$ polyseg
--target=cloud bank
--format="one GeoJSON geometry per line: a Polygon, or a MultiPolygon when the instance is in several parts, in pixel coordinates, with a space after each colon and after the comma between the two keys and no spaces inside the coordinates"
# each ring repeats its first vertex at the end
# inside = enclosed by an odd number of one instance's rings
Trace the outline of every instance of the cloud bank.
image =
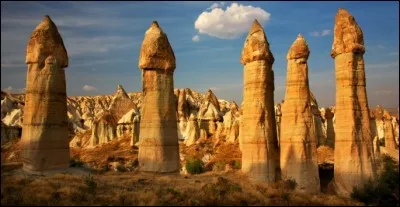
{"type": "Polygon", "coordinates": [[[200,14],[195,22],[195,29],[197,29],[200,34],[205,34],[222,39],[234,39],[239,37],[243,34],[247,32],[251,26],[254,19],[257,19],[261,24],[265,24],[270,18],[271,14],[259,7],[247,6],[237,3],[233,3],[224,10],[220,8],[221,4],[217,5],[213,5],[209,8],[212,11],[205,11],[200,14]]]}

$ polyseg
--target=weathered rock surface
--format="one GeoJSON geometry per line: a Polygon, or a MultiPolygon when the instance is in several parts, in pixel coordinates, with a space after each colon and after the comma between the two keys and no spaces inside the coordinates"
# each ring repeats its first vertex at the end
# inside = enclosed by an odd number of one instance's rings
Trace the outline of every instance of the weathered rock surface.
{"type": "Polygon", "coordinates": [[[383,118],[384,120],[385,141],[385,147],[389,149],[390,150],[394,150],[398,147],[397,146],[395,139],[393,127],[392,122],[392,117],[388,111],[386,110],[384,110],[383,118]]]}
{"type": "Polygon", "coordinates": [[[196,116],[193,114],[191,114],[189,118],[189,120],[187,124],[186,131],[185,133],[187,137],[184,142],[186,146],[189,146],[195,144],[200,137],[200,129],[197,120],[196,116]]]}
{"type": "Polygon", "coordinates": [[[61,37],[55,25],[49,16],[45,16],[43,20],[34,30],[27,45],[26,64],[28,64],[25,105],[22,136],[23,150],[22,154],[23,160],[23,169],[30,171],[40,171],[54,169],[61,169],[69,167],[69,149],[68,126],[66,88],[66,84],[64,68],[68,67],[68,56],[61,37]]]}
{"type": "Polygon", "coordinates": [[[298,190],[308,193],[316,193],[320,192],[320,183],[318,171],[317,150],[317,138],[313,122],[313,115],[311,110],[310,97],[310,93],[308,77],[308,69],[307,60],[310,52],[307,43],[300,34],[290,48],[287,57],[288,62],[287,71],[287,76],[285,100],[282,110],[282,125],[284,129],[281,133],[280,142],[280,162],[282,179],[295,179],[298,185],[298,190]]]}
{"type": "Polygon", "coordinates": [[[176,111],[176,105],[174,93],[173,73],[175,68],[175,57],[166,35],[155,20],[146,32],[141,48],[139,60],[139,68],[142,69],[143,93],[144,97],[141,117],[139,145],[139,169],[143,171],[154,172],[177,172],[179,169],[179,155],[176,111]]]}
{"type": "Polygon", "coordinates": [[[271,182],[276,180],[276,171],[279,167],[277,160],[278,154],[274,108],[274,74],[272,68],[274,60],[273,56],[269,49],[269,45],[262,26],[255,20],[249,32],[244,44],[241,57],[241,62],[244,66],[244,80],[243,111],[241,132],[242,140],[242,172],[248,175],[250,179],[271,182]]]}
{"type": "Polygon", "coordinates": [[[335,147],[334,158],[335,162],[334,173],[334,185],[337,193],[343,196],[349,196],[354,186],[358,186],[362,184],[370,178],[375,176],[375,165],[369,119],[369,110],[366,91],[366,82],[363,55],[365,51],[363,35],[362,31],[351,14],[344,9],[339,9],[335,18],[334,37],[331,55],[335,60],[336,92],[335,120],[336,124],[335,129],[336,134],[335,139],[335,147]]]}

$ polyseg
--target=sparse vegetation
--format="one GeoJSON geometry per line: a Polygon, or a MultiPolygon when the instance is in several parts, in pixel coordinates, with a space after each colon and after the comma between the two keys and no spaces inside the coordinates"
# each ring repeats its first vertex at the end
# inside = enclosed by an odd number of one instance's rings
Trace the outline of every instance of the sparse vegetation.
{"type": "Polygon", "coordinates": [[[97,184],[94,179],[92,175],[89,174],[89,175],[85,177],[85,182],[87,189],[89,193],[94,195],[96,192],[97,184]]]}
{"type": "Polygon", "coordinates": [[[297,183],[295,179],[291,178],[285,180],[285,185],[288,189],[293,190],[297,187],[297,183]]]}
{"type": "Polygon", "coordinates": [[[241,169],[241,161],[237,160],[235,160],[234,163],[234,168],[237,169],[241,169]]]}
{"type": "Polygon", "coordinates": [[[383,205],[399,205],[399,166],[394,159],[386,155],[382,155],[382,163],[379,174],[377,179],[374,180],[370,179],[363,185],[359,187],[354,187],[351,196],[352,198],[364,203],[366,206],[371,204],[380,206],[383,205]]]}
{"type": "Polygon", "coordinates": [[[199,174],[204,172],[204,165],[202,161],[198,159],[190,158],[192,159],[188,159],[185,166],[187,171],[191,174],[199,174]]]}
{"type": "Polygon", "coordinates": [[[83,162],[78,159],[74,158],[70,158],[70,167],[82,167],[83,166],[83,162]]]}

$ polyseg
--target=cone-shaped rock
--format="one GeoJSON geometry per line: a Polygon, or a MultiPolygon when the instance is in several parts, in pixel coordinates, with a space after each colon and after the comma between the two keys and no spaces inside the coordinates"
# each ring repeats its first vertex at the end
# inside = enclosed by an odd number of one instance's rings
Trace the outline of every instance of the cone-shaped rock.
{"type": "Polygon", "coordinates": [[[334,38],[331,55],[335,60],[336,94],[335,125],[335,147],[334,158],[335,162],[334,173],[334,184],[337,193],[343,196],[349,196],[352,191],[353,187],[361,185],[371,177],[375,177],[375,161],[373,151],[372,138],[370,128],[369,110],[366,89],[366,80],[363,56],[364,50],[363,34],[353,17],[345,9],[339,9],[336,15],[334,30],[334,38]]]}
{"type": "Polygon", "coordinates": [[[164,33],[155,20],[147,31],[146,31],[144,40],[141,47],[139,61],[139,68],[144,69],[161,69],[173,72],[176,66],[174,53],[172,48],[165,33],[164,33]]]}
{"type": "Polygon", "coordinates": [[[139,67],[142,69],[142,76],[143,92],[144,96],[143,101],[140,125],[139,146],[139,166],[142,171],[155,172],[174,172],[179,170],[179,156],[176,109],[176,99],[174,93],[173,74],[175,67],[175,57],[166,35],[161,29],[156,22],[154,22],[146,32],[140,53],[139,67]]]}
{"type": "Polygon", "coordinates": [[[125,114],[132,110],[132,109],[137,110],[137,107],[129,97],[128,95],[122,86],[123,85],[118,84],[117,86],[117,90],[111,102],[109,107],[109,111],[114,115],[117,120],[121,119],[125,114]]]}
{"type": "Polygon", "coordinates": [[[52,21],[49,16],[45,16],[42,22],[36,27],[31,36],[27,47],[26,62],[28,66],[26,88],[26,94],[23,124],[22,140],[23,146],[22,158],[23,160],[23,169],[29,171],[40,171],[54,169],[69,168],[69,154],[68,123],[65,73],[64,68],[68,66],[68,56],[61,37],[55,25],[52,21]]]}
{"type": "Polygon", "coordinates": [[[280,162],[282,179],[295,179],[298,185],[297,189],[307,193],[316,193],[320,192],[320,184],[317,159],[317,143],[315,129],[313,125],[313,116],[309,102],[310,98],[310,94],[308,76],[308,68],[307,61],[309,54],[308,45],[301,35],[299,35],[289,50],[287,57],[288,62],[287,71],[287,79],[286,86],[285,103],[282,108],[282,123],[283,129],[280,138],[280,162]]]}
{"type": "Polygon", "coordinates": [[[269,49],[269,45],[262,26],[255,20],[245,41],[243,51],[242,49],[241,63],[244,64],[244,91],[242,108],[243,112],[242,120],[242,127],[240,127],[240,139],[242,139],[242,171],[248,175],[252,179],[270,182],[276,180],[276,169],[280,166],[276,159],[279,155],[277,150],[276,127],[274,111],[274,74],[272,68],[274,59],[269,49]]]}

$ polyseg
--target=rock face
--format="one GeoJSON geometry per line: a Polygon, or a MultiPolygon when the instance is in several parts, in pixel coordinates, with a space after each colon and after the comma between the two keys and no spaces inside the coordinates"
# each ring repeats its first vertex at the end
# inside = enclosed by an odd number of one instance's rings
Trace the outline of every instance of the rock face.
{"type": "Polygon", "coordinates": [[[384,118],[385,139],[385,147],[392,150],[396,149],[397,147],[394,135],[394,132],[392,122],[392,117],[388,111],[386,110],[384,110],[383,118],[384,118]]]}
{"type": "Polygon", "coordinates": [[[233,143],[238,139],[239,133],[239,127],[240,123],[238,119],[239,115],[240,117],[239,109],[236,103],[233,101],[230,105],[230,111],[229,111],[225,114],[223,118],[224,128],[224,132],[226,136],[226,141],[229,142],[233,143]]]}
{"type": "Polygon", "coordinates": [[[185,145],[188,146],[195,144],[198,139],[199,139],[200,135],[200,129],[197,120],[196,116],[193,114],[191,114],[189,118],[189,121],[186,128],[186,132],[185,133],[187,137],[185,140],[185,145]]]}
{"type": "Polygon", "coordinates": [[[139,66],[142,71],[143,93],[144,97],[141,117],[140,130],[139,154],[138,157],[140,170],[151,172],[175,172],[179,170],[179,155],[176,111],[176,105],[174,93],[173,74],[175,67],[175,57],[166,35],[155,20],[146,32],[140,51],[139,66]]]}
{"type": "Polygon", "coordinates": [[[278,155],[275,118],[274,109],[274,74],[272,68],[274,60],[273,56],[269,49],[269,45],[262,26],[255,20],[249,32],[244,44],[241,57],[241,62],[244,66],[244,80],[243,111],[241,133],[242,139],[242,172],[248,175],[250,179],[270,182],[276,180],[276,171],[279,167],[277,160],[278,155]]]}
{"type": "Polygon", "coordinates": [[[222,114],[221,114],[218,100],[214,94],[211,90],[208,90],[205,96],[204,102],[201,105],[198,113],[198,117],[200,124],[200,129],[204,129],[207,133],[208,136],[215,134],[217,127],[217,121],[222,121],[222,114]]]}
{"type": "Polygon", "coordinates": [[[280,162],[282,179],[295,179],[298,184],[298,189],[307,193],[316,193],[320,192],[320,182],[318,169],[317,152],[317,140],[314,126],[313,125],[313,115],[311,111],[311,106],[309,102],[310,96],[308,77],[308,68],[307,61],[309,54],[308,45],[301,35],[299,35],[289,50],[287,57],[288,62],[287,71],[287,77],[285,101],[282,110],[282,124],[283,128],[280,139],[280,162]]]}
{"type": "Polygon", "coordinates": [[[23,164],[23,169],[30,171],[40,171],[54,169],[69,168],[69,148],[67,107],[66,92],[66,84],[64,68],[68,67],[68,56],[61,37],[55,25],[49,16],[45,16],[42,22],[36,27],[31,36],[27,46],[26,63],[28,65],[26,91],[24,115],[22,136],[23,150],[22,154],[23,164]]]}
{"type": "Polygon", "coordinates": [[[369,178],[375,176],[375,161],[373,153],[372,142],[369,119],[369,110],[366,91],[366,82],[363,55],[365,51],[363,35],[362,31],[351,14],[344,9],[339,9],[335,18],[334,37],[331,55],[335,60],[336,92],[335,120],[336,124],[335,129],[336,134],[334,158],[335,162],[334,173],[334,184],[337,194],[344,196],[349,196],[352,191],[353,186],[358,186],[364,183],[369,178]]]}
{"type": "Polygon", "coordinates": [[[324,122],[324,126],[326,138],[325,144],[330,147],[333,148],[334,148],[335,136],[335,132],[333,122],[334,115],[331,109],[329,108],[323,108],[325,109],[321,110],[321,116],[324,122]]]}
{"type": "Polygon", "coordinates": [[[117,89],[116,93],[113,98],[110,105],[108,110],[118,119],[120,119],[128,112],[133,109],[137,110],[137,107],[129,97],[122,86],[123,85],[117,85],[117,89]]]}
{"type": "Polygon", "coordinates": [[[94,122],[93,121],[92,134],[90,140],[90,146],[92,147],[98,145],[104,144],[109,142],[116,138],[117,136],[116,131],[117,133],[117,124],[118,120],[116,116],[110,112],[108,111],[103,111],[105,112],[99,114],[96,118],[94,122]]]}
{"type": "Polygon", "coordinates": [[[281,103],[280,105],[279,103],[275,105],[275,114],[276,124],[277,136],[278,144],[280,139],[281,123],[282,112],[281,103]]]}

